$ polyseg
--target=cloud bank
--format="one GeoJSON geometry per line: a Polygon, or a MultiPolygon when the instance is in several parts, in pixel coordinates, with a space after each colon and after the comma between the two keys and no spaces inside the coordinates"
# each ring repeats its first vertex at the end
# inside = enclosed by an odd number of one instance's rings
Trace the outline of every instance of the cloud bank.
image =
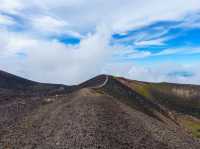
{"type": "Polygon", "coordinates": [[[175,0],[164,1],[156,0],[137,0],[133,1],[125,0],[111,0],[107,1],[97,0],[92,1],[82,0],[61,0],[53,1],[45,0],[41,1],[37,0],[32,1],[28,0],[0,0],[0,69],[2,69],[37,81],[59,83],[72,84],[76,84],[81,82],[101,73],[105,73],[124,76],[133,79],[137,79],[147,81],[163,81],[200,84],[199,78],[200,74],[195,68],[199,66],[197,62],[188,66],[186,58],[184,62],[176,60],[152,62],[152,59],[157,59],[162,56],[185,55],[200,54],[200,45],[188,45],[173,47],[169,47],[167,41],[174,39],[180,35],[177,33],[169,34],[171,30],[179,28],[184,29],[199,28],[198,21],[200,17],[197,12],[200,10],[200,0],[194,0],[189,1],[175,0]],[[153,26],[155,23],[163,21],[174,22],[174,24],[164,24],[153,26]],[[158,51],[150,50],[153,47],[161,47],[158,51]],[[144,61],[149,61],[150,66],[144,66],[148,63],[141,63],[144,61]],[[139,60],[141,64],[136,64],[139,60]],[[188,71],[190,75],[185,75],[188,71]],[[113,37],[117,34],[117,38],[113,37]],[[81,41],[76,43],[77,40],[81,41]]]}

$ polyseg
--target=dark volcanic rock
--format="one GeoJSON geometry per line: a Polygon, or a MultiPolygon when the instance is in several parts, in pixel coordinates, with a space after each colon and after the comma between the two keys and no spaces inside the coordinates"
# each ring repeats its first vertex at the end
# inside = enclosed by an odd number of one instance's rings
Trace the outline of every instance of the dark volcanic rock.
{"type": "Polygon", "coordinates": [[[200,148],[200,143],[183,129],[176,120],[169,113],[168,108],[161,104],[149,99],[135,90],[132,89],[131,86],[124,84],[110,76],[99,76],[78,86],[70,87],[60,85],[42,84],[26,80],[4,73],[0,75],[1,84],[0,95],[0,148],[23,149],[80,149],[84,148],[93,149],[173,149],[196,149],[200,148]],[[7,82],[4,80],[9,80],[9,85],[2,85],[7,82]],[[26,91],[23,92],[23,86],[26,86],[26,91]],[[14,83],[22,83],[20,86],[14,83]],[[12,92],[17,89],[19,92],[12,92]],[[30,92],[36,92],[31,95],[30,92]],[[106,82],[107,77],[110,79],[106,82]]]}
{"type": "Polygon", "coordinates": [[[29,80],[27,80],[22,78],[8,73],[3,71],[0,71],[0,88],[7,89],[24,89],[29,86],[35,85],[37,83],[29,80]]]}

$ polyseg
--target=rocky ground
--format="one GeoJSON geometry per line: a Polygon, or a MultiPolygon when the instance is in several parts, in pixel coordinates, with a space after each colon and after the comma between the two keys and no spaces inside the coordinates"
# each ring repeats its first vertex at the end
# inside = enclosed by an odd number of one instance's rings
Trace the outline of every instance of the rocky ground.
{"type": "Polygon", "coordinates": [[[0,103],[0,149],[85,149],[143,149],[200,149],[200,143],[198,139],[196,139],[182,127],[177,119],[174,117],[172,112],[170,116],[169,108],[165,106],[147,99],[142,95],[121,83],[113,78],[109,76],[109,80],[105,84],[106,76],[101,76],[84,83],[79,86],[75,86],[63,92],[47,93],[38,95],[16,96],[18,95],[8,96],[6,100],[2,92],[0,103]]]}

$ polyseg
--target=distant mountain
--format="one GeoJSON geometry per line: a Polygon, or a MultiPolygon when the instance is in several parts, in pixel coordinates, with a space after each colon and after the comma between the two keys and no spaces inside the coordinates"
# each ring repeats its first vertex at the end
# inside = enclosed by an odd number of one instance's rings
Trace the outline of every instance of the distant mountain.
{"type": "Polygon", "coordinates": [[[38,84],[38,83],[22,78],[11,74],[0,70],[0,88],[9,89],[25,89],[27,87],[32,86],[36,84],[38,84]]]}
{"type": "Polygon", "coordinates": [[[77,149],[81,148],[114,149],[169,149],[199,149],[200,147],[200,110],[200,86],[163,83],[150,83],[131,80],[105,75],[101,75],[76,86],[68,86],[62,85],[46,84],[30,81],[7,73],[2,71],[0,74],[0,148],[11,148],[22,149],[35,148],[50,149],[48,148],[58,149],[62,148],[77,149]]]}
{"type": "Polygon", "coordinates": [[[11,90],[19,95],[20,95],[20,93],[24,95],[41,94],[50,94],[56,92],[60,92],[62,91],[67,92],[65,91],[71,88],[65,85],[56,84],[52,84],[42,83],[37,82],[22,78],[12,74],[2,71],[0,71],[0,89],[7,90],[11,90]]]}

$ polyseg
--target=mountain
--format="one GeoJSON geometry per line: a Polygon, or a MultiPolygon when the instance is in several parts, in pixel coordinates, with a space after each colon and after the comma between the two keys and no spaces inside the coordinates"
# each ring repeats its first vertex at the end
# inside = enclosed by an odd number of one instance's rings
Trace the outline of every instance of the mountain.
{"type": "Polygon", "coordinates": [[[66,148],[73,149],[91,148],[104,149],[114,148],[112,149],[170,149],[200,149],[200,86],[163,83],[151,83],[143,82],[117,77],[105,75],[101,75],[76,86],[69,86],[53,84],[46,84],[30,81],[7,73],[2,71],[0,74],[0,148],[20,148],[28,149],[30,148],[47,149],[51,148],[56,149],[66,148]]]}
{"type": "Polygon", "coordinates": [[[28,86],[30,86],[35,84],[37,83],[29,80],[27,80],[22,78],[11,74],[3,71],[0,71],[0,88],[7,89],[24,89],[28,86]]]}
{"type": "MultiPolygon", "coordinates": [[[[16,96],[23,95],[21,94],[28,96],[26,95],[41,94],[50,94],[50,91],[53,95],[55,92],[59,92],[63,91],[66,92],[66,90],[68,90],[72,87],[64,86],[66,85],[52,84],[42,83],[31,81],[27,79],[22,78],[6,72],[2,71],[0,71],[0,86],[1,92],[3,91],[11,91],[14,93],[16,93],[16,96]]],[[[3,92],[3,93],[4,94],[6,92],[3,92]]]]}

